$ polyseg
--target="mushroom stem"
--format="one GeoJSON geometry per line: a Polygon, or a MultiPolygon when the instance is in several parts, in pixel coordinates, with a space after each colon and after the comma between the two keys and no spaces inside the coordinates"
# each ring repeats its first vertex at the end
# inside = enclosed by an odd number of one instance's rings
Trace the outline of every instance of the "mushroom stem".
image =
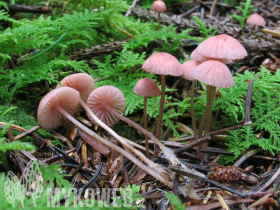
{"type": "Polygon", "coordinates": [[[207,135],[209,133],[210,127],[212,116],[212,109],[215,96],[216,88],[216,87],[209,85],[207,87],[207,91],[209,91],[209,96],[208,100],[209,100],[207,103],[208,108],[208,112],[206,118],[205,135],[207,135]]]}
{"type": "Polygon", "coordinates": [[[172,189],[173,187],[173,183],[172,183],[163,177],[152,169],[145,165],[134,156],[130,153],[114,144],[106,140],[82,124],[78,121],[62,108],[59,106],[57,106],[56,109],[63,115],[78,127],[89,135],[102,143],[107,146],[111,148],[116,151],[125,156],[134,163],[138,166],[143,170],[150,174],[164,184],[172,189]]]}
{"type": "MultiPolygon", "coordinates": [[[[90,109],[82,99],[80,99],[80,103],[87,113],[97,124],[103,128],[121,143],[124,147],[128,149],[136,155],[143,161],[148,165],[159,173],[165,173],[165,172],[160,166],[156,164],[139,151],[130,145],[128,141],[120,136],[116,133],[109,127],[98,118],[90,109]]],[[[149,150],[148,151],[149,153],[149,150]]]]}
{"type": "MultiPolygon", "coordinates": [[[[214,99],[216,87],[209,85],[207,85],[207,106],[205,111],[201,119],[200,124],[198,136],[198,139],[203,137],[202,136],[203,131],[205,120],[206,122],[205,133],[205,137],[208,132],[209,134],[209,130],[211,121],[212,111],[212,107],[214,99]]],[[[203,149],[207,147],[208,143],[209,142],[205,142],[197,146],[197,152],[198,156],[202,157],[202,155],[200,151],[200,149],[203,149]]],[[[205,159],[204,157],[203,159],[205,159]]]]}
{"type": "MultiPolygon", "coordinates": [[[[164,106],[165,94],[165,75],[161,75],[161,94],[160,105],[158,121],[156,131],[156,132],[155,136],[158,140],[160,136],[160,131],[162,122],[164,106]]],[[[157,156],[158,152],[157,150],[158,148],[159,147],[155,146],[155,157],[157,156]]]]}
{"type": "MultiPolygon", "coordinates": [[[[147,97],[144,97],[144,117],[143,115],[144,119],[144,129],[147,130],[147,97]]],[[[148,137],[149,136],[145,135],[145,140],[146,154],[147,158],[150,158],[149,149],[148,137]]]]}
{"type": "Polygon", "coordinates": [[[192,81],[191,97],[191,108],[192,124],[194,136],[194,139],[197,139],[197,135],[196,122],[195,117],[194,102],[194,96],[195,84],[195,80],[192,81]]]}
{"type": "Polygon", "coordinates": [[[212,97],[214,100],[215,90],[216,90],[214,86],[212,86],[208,85],[207,88],[207,106],[205,111],[201,119],[200,124],[198,135],[198,139],[202,137],[204,126],[205,120],[206,122],[207,117],[209,117],[209,112],[210,114],[211,115],[212,106],[213,104],[213,100],[212,103],[211,107],[210,105],[210,101],[212,97]]]}
{"type": "Polygon", "coordinates": [[[158,30],[160,30],[161,26],[161,21],[160,12],[158,12],[158,30]]]}
{"type": "Polygon", "coordinates": [[[109,105],[105,105],[105,107],[110,113],[114,115],[118,118],[131,125],[140,131],[145,135],[146,135],[156,143],[162,151],[163,153],[170,162],[174,165],[180,164],[183,165],[180,161],[174,154],[171,150],[167,149],[159,140],[159,139],[154,136],[153,134],[146,130],[142,127],[136,123],[129,119],[125,117],[119,113],[109,105]]]}

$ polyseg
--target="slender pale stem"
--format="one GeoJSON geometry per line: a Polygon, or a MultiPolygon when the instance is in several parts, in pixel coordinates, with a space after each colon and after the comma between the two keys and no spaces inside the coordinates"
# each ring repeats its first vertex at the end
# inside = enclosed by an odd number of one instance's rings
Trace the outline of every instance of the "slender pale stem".
{"type": "Polygon", "coordinates": [[[209,106],[208,108],[209,96],[209,92],[207,89],[207,106],[203,115],[200,122],[199,130],[198,135],[198,139],[202,137],[204,127],[204,123],[205,123],[208,111],[209,106]]]}
{"type": "MultiPolygon", "coordinates": [[[[144,97],[144,117],[143,115],[144,121],[144,129],[147,130],[147,97],[144,97]]],[[[149,149],[148,137],[149,136],[145,135],[145,140],[146,154],[147,158],[150,158],[149,149]]]]}
{"type": "MultiPolygon", "coordinates": [[[[133,152],[136,155],[143,161],[159,173],[161,173],[165,172],[165,171],[139,151],[133,147],[129,144],[131,142],[127,142],[127,140],[123,138],[116,133],[109,127],[98,118],[90,109],[85,103],[82,99],[80,99],[80,103],[87,113],[97,124],[103,128],[115,138],[126,148],[133,152]]],[[[149,153],[149,150],[148,151],[149,153]]]]}
{"type": "Polygon", "coordinates": [[[159,139],[155,137],[152,133],[146,130],[138,124],[127,118],[116,111],[115,109],[108,105],[105,105],[105,107],[110,113],[114,115],[118,118],[131,125],[140,131],[145,135],[146,135],[157,144],[162,151],[163,153],[173,165],[181,164],[181,163],[175,155],[163,145],[159,139]]]}
{"type": "Polygon", "coordinates": [[[195,117],[194,102],[194,96],[195,84],[195,80],[192,81],[191,97],[191,108],[192,124],[194,136],[194,139],[197,139],[197,135],[196,122],[195,117]]]}
{"type": "Polygon", "coordinates": [[[158,12],[158,30],[160,30],[161,26],[161,21],[160,12],[158,12]]]}
{"type": "Polygon", "coordinates": [[[150,174],[164,184],[172,189],[173,188],[173,184],[169,181],[167,180],[152,169],[149,167],[145,165],[134,156],[130,153],[126,151],[118,146],[109,141],[106,140],[88,128],[78,121],[62,108],[59,106],[57,106],[56,109],[63,115],[68,119],[74,124],[89,135],[102,143],[107,146],[111,148],[116,151],[125,156],[134,163],[138,166],[143,170],[150,174]]]}
{"type": "Polygon", "coordinates": [[[208,110],[209,110],[206,117],[205,136],[206,135],[209,133],[210,127],[212,116],[212,112],[213,102],[215,97],[216,87],[208,85],[207,87],[207,91],[209,91],[209,99],[208,97],[209,101],[207,102],[208,110]]]}
{"type": "MultiPolygon", "coordinates": [[[[164,106],[165,96],[165,75],[161,75],[161,94],[160,105],[158,121],[156,131],[155,137],[158,139],[159,139],[160,135],[161,126],[162,122],[164,106]]],[[[156,157],[158,153],[158,149],[156,145],[155,147],[155,157],[156,157]]]]}

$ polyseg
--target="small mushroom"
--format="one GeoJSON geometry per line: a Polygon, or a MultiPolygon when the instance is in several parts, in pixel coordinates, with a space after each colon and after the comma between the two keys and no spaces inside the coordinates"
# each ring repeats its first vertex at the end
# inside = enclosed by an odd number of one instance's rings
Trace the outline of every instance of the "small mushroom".
{"type": "Polygon", "coordinates": [[[162,152],[173,165],[181,164],[181,163],[171,150],[167,149],[154,135],[139,125],[123,115],[121,111],[125,105],[125,99],[123,93],[117,88],[113,86],[103,86],[96,89],[89,95],[88,99],[87,104],[94,114],[99,115],[106,121],[111,122],[113,119],[118,118],[131,125],[152,139],[160,148],[162,152]],[[116,117],[112,118],[112,116],[113,115],[116,117]]]}
{"type": "MultiPolygon", "coordinates": [[[[149,72],[155,74],[160,74],[161,76],[161,98],[160,102],[159,115],[157,127],[155,136],[158,140],[159,139],[161,126],[162,122],[164,104],[165,96],[165,75],[179,76],[183,74],[183,69],[180,63],[173,55],[164,52],[160,52],[152,55],[146,60],[142,66],[142,70],[143,69],[147,72],[149,72]]],[[[155,156],[157,155],[157,151],[155,148],[155,156]]]]}
{"type": "MultiPolygon", "coordinates": [[[[160,89],[159,89],[157,84],[151,79],[147,78],[143,78],[137,82],[134,88],[134,93],[136,93],[136,94],[144,97],[144,127],[147,131],[147,98],[150,97],[156,97],[160,95],[161,93],[160,89]]],[[[148,158],[150,157],[149,152],[148,136],[146,134],[145,137],[146,155],[148,158]]]]}
{"type": "Polygon", "coordinates": [[[152,5],[151,10],[154,11],[158,12],[158,28],[159,30],[161,26],[160,24],[161,20],[160,19],[160,14],[161,12],[165,12],[167,10],[166,5],[162,0],[156,0],[152,5]]]}
{"type": "Polygon", "coordinates": [[[183,73],[181,76],[181,77],[189,80],[192,81],[191,98],[191,108],[192,124],[194,136],[194,139],[197,139],[197,135],[196,124],[195,118],[194,101],[194,94],[195,84],[195,80],[192,75],[193,70],[199,65],[201,64],[201,62],[197,60],[191,60],[184,62],[182,65],[183,69],[183,73]]]}

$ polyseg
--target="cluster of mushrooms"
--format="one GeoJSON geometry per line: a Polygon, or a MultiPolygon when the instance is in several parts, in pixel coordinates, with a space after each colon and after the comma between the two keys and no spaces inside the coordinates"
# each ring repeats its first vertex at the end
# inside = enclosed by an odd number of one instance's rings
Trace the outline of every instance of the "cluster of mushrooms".
{"type": "Polygon", "coordinates": [[[150,160],[147,139],[151,138],[172,165],[179,165],[190,173],[200,173],[187,168],[174,154],[172,151],[164,146],[159,139],[159,132],[162,121],[163,110],[165,91],[165,75],[180,76],[189,80],[193,81],[192,90],[192,120],[195,138],[202,138],[204,127],[204,122],[206,121],[204,136],[209,132],[211,116],[211,111],[215,93],[216,87],[228,88],[235,85],[231,73],[226,65],[234,60],[243,58],[248,55],[243,46],[235,39],[227,35],[222,34],[209,38],[200,44],[191,55],[191,60],[188,61],[181,65],[175,57],[167,53],[161,52],[151,55],[144,63],[142,67],[145,71],[152,73],[161,75],[161,91],[153,80],[146,78],[141,79],[135,86],[134,92],[145,97],[145,105],[147,97],[151,97],[161,95],[160,112],[156,134],[155,136],[136,123],[123,116],[126,105],[124,94],[117,88],[113,86],[103,86],[94,90],[95,85],[94,80],[91,76],[85,73],[81,73],[73,74],[65,78],[60,82],[63,86],[57,85],[57,87],[46,95],[41,101],[38,108],[38,121],[42,128],[49,129],[55,129],[63,124],[63,118],[66,118],[87,134],[108,147],[122,154],[142,169],[167,186],[172,189],[173,187],[172,179],[174,174],[166,169],[150,160]],[[109,127],[118,121],[119,119],[123,120],[142,132],[146,137],[146,156],[134,147],[136,144],[120,136],[109,127]],[[199,131],[197,136],[194,109],[194,79],[207,84],[207,108],[201,120],[199,131]],[[103,128],[122,144],[123,148],[111,142],[106,140],[78,121],[73,116],[80,104],[83,107],[89,119],[95,124],[103,128]]]}

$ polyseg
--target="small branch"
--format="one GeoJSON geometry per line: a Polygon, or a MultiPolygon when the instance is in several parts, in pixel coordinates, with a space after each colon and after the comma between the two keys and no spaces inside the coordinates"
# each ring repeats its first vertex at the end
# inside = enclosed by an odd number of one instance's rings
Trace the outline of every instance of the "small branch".
{"type": "Polygon", "coordinates": [[[9,2],[8,7],[9,11],[14,12],[32,13],[48,13],[52,12],[52,9],[48,7],[44,6],[33,6],[21,5],[17,4],[11,5],[9,2]]]}

